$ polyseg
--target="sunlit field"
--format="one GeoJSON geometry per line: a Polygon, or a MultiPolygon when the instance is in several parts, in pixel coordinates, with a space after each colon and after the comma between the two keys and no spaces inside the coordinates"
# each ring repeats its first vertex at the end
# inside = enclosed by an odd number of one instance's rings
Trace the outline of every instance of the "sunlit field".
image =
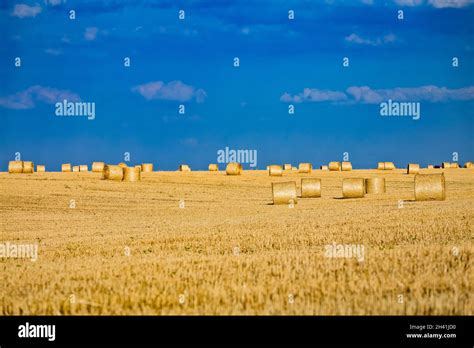
{"type": "Polygon", "coordinates": [[[0,308],[2,315],[168,314],[355,315],[474,315],[473,274],[474,169],[422,169],[421,173],[445,172],[447,193],[445,201],[414,201],[414,177],[399,169],[391,171],[355,170],[348,172],[325,172],[317,170],[308,175],[286,170],[282,177],[270,177],[266,171],[244,171],[241,176],[226,176],[222,170],[218,172],[163,172],[143,173],[140,182],[119,182],[102,180],[99,173],[52,173],[16,174],[0,173],[1,242],[38,244],[37,259],[1,257],[0,308]],[[271,182],[296,181],[298,190],[304,177],[322,178],[322,198],[299,199],[295,205],[272,205],[271,182]],[[387,193],[356,199],[342,199],[341,178],[385,176],[387,193]],[[328,245],[354,245],[359,247],[359,254],[329,257],[327,251],[328,245]]]}

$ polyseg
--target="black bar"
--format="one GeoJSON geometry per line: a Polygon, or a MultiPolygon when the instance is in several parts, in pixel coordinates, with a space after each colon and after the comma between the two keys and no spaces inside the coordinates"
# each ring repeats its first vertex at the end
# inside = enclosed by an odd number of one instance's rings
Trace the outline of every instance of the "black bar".
{"type": "Polygon", "coordinates": [[[187,345],[210,344],[224,345],[231,344],[256,344],[261,345],[282,344],[290,346],[307,344],[316,345],[390,345],[472,347],[474,322],[473,317],[445,316],[411,316],[378,316],[366,317],[356,316],[322,317],[296,316],[292,317],[274,316],[245,317],[233,316],[208,317],[188,316],[175,317],[169,316],[42,316],[10,316],[0,318],[0,348],[31,345],[36,346],[52,346],[60,344],[85,344],[112,345],[183,344],[187,345]],[[55,325],[55,340],[50,342],[47,337],[40,338],[19,337],[19,327],[26,324],[35,325],[55,325]],[[406,334],[449,334],[457,337],[435,337],[409,338],[406,334]]]}

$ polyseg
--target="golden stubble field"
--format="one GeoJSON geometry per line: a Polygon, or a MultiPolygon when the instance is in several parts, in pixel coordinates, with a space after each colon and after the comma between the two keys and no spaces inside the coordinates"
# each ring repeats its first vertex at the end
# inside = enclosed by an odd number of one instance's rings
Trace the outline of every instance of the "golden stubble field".
{"type": "Polygon", "coordinates": [[[356,170],[349,172],[322,172],[318,170],[310,174],[285,173],[283,177],[269,177],[266,171],[244,171],[242,176],[229,177],[223,172],[167,172],[145,173],[141,182],[133,183],[100,180],[100,173],[70,173],[0,174],[1,243],[39,243],[38,260],[1,258],[0,307],[2,315],[27,314],[39,315],[102,314],[187,314],[364,315],[474,314],[473,275],[474,169],[422,169],[422,173],[445,172],[447,184],[447,201],[414,202],[413,177],[403,171],[356,170]],[[299,186],[302,177],[322,177],[322,198],[300,199],[294,208],[271,205],[271,182],[295,180],[299,186]],[[340,199],[342,178],[382,176],[386,178],[388,192],[384,195],[369,195],[362,199],[340,199]],[[332,243],[363,245],[365,259],[325,257],[325,246],[332,243]]]}

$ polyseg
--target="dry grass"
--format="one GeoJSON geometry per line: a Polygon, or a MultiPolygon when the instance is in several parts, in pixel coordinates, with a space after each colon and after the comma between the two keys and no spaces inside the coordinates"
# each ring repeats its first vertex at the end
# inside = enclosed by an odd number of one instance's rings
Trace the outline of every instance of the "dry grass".
{"type": "MultiPolygon", "coordinates": [[[[1,240],[19,243],[39,243],[39,259],[35,262],[23,259],[1,259],[0,314],[317,314],[324,315],[347,314],[474,314],[472,261],[474,248],[472,237],[474,214],[474,169],[445,170],[447,196],[445,201],[414,202],[413,176],[404,175],[404,169],[390,171],[364,170],[337,172],[314,170],[312,174],[285,173],[284,177],[269,177],[266,171],[244,171],[241,176],[228,177],[224,173],[194,172],[184,175],[174,172],[142,173],[142,181],[131,185],[100,179],[100,174],[91,172],[78,176],[62,173],[54,173],[15,175],[0,173],[1,240]],[[293,208],[272,205],[271,182],[299,181],[306,176],[322,178],[322,197],[317,199],[299,199],[293,208]],[[385,177],[387,193],[349,200],[340,200],[342,177],[385,177]],[[365,245],[365,261],[325,258],[324,247],[334,242],[365,245]],[[70,200],[75,200],[75,208],[70,208],[70,200]],[[403,303],[398,303],[399,295],[403,295],[403,303]],[[182,199],[185,208],[179,208],[182,199]]],[[[421,169],[420,173],[440,173],[442,169],[421,169]]]]}

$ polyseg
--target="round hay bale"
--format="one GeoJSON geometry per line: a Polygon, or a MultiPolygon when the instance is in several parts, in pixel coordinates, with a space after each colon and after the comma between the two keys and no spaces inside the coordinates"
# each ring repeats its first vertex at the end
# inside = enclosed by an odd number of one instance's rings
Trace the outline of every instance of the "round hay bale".
{"type": "Polygon", "coordinates": [[[364,197],[365,193],[365,180],[362,178],[344,178],[342,184],[342,193],[344,198],[359,198],[364,197]]]}
{"type": "Polygon", "coordinates": [[[208,169],[210,171],[218,171],[219,169],[217,164],[209,164],[208,169]]]}
{"type": "Polygon", "coordinates": [[[179,171],[185,172],[190,171],[191,171],[190,167],[188,165],[184,164],[183,164],[179,166],[179,171]]]}
{"type": "Polygon", "coordinates": [[[103,175],[103,179],[110,180],[116,180],[121,181],[123,178],[124,172],[124,168],[123,168],[118,165],[105,165],[104,168],[103,175]]]}
{"type": "Polygon", "coordinates": [[[23,161],[23,173],[34,173],[34,163],[30,161],[23,161]]]}
{"type": "Polygon", "coordinates": [[[445,178],[443,173],[439,174],[417,174],[415,177],[414,182],[415,200],[419,201],[434,200],[445,200],[446,196],[446,189],[445,178]]]}
{"type": "Polygon", "coordinates": [[[80,167],[78,166],[73,166],[72,171],[75,172],[79,172],[80,171],[80,167]]]}
{"type": "Polygon", "coordinates": [[[466,162],[464,165],[464,168],[472,168],[473,167],[473,163],[469,161],[470,162],[466,162]]]}
{"type": "Polygon", "coordinates": [[[144,172],[153,172],[153,164],[151,163],[144,163],[142,164],[141,165],[141,171],[144,172]]]}
{"type": "Polygon", "coordinates": [[[456,163],[451,163],[450,166],[450,168],[459,168],[459,164],[455,162],[456,163]]]}
{"type": "Polygon", "coordinates": [[[385,193],[386,191],[385,182],[385,178],[377,177],[373,177],[375,178],[369,178],[365,179],[365,183],[366,191],[367,194],[378,194],[385,193]]]}
{"type": "Polygon", "coordinates": [[[281,166],[277,165],[270,165],[269,168],[269,172],[268,170],[269,176],[282,176],[283,174],[283,168],[281,166]]]}
{"type": "Polygon", "coordinates": [[[9,173],[23,173],[23,161],[9,161],[8,170],[9,173]]]}
{"type": "Polygon", "coordinates": [[[291,182],[272,183],[272,191],[273,203],[274,205],[283,204],[291,204],[289,203],[297,204],[296,183],[293,181],[291,182]]]}
{"type": "Polygon", "coordinates": [[[292,171],[296,171],[297,173],[298,169],[297,167],[292,167],[291,169],[292,171]]]}
{"type": "Polygon", "coordinates": [[[431,164],[427,166],[428,169],[432,169],[435,167],[431,164]]]}
{"type": "Polygon", "coordinates": [[[122,168],[128,167],[127,166],[127,164],[123,162],[121,162],[117,165],[120,166],[122,168]]]}
{"type": "Polygon", "coordinates": [[[442,162],[442,163],[441,167],[444,168],[450,168],[451,164],[448,162],[442,162]]]}
{"type": "Polygon", "coordinates": [[[46,172],[45,167],[45,165],[37,165],[36,168],[36,172],[46,172]]]}
{"type": "Polygon", "coordinates": [[[301,197],[304,198],[314,198],[321,197],[321,179],[317,178],[302,178],[301,181],[301,197]]]}
{"type": "Polygon", "coordinates": [[[61,171],[64,172],[71,172],[72,170],[71,164],[69,163],[65,164],[62,164],[61,167],[61,171]]]}
{"type": "Polygon", "coordinates": [[[419,164],[415,164],[409,163],[407,167],[407,174],[418,174],[420,172],[420,168],[419,164]]]}
{"type": "Polygon", "coordinates": [[[332,171],[340,171],[341,169],[341,163],[339,162],[330,162],[328,166],[329,170],[332,171]]]}
{"type": "Polygon", "coordinates": [[[393,162],[384,162],[384,170],[394,170],[396,168],[393,162]]]}
{"type": "Polygon", "coordinates": [[[292,165],[290,164],[284,164],[283,167],[284,170],[292,170],[292,165]]]}
{"type": "Polygon", "coordinates": [[[378,162],[378,164],[377,169],[380,170],[384,170],[385,168],[385,162],[378,162]]]}
{"type": "Polygon", "coordinates": [[[342,162],[341,166],[341,170],[344,171],[350,171],[352,170],[352,166],[351,162],[342,162]]]}
{"type": "Polygon", "coordinates": [[[142,166],[140,165],[135,165],[134,168],[137,168],[141,171],[142,166]]]}
{"type": "Polygon", "coordinates": [[[299,174],[300,173],[311,173],[312,169],[312,164],[310,163],[300,163],[298,167],[299,174]]]}
{"type": "Polygon", "coordinates": [[[226,175],[241,175],[242,170],[242,166],[240,163],[234,162],[230,162],[232,163],[228,163],[226,167],[226,175]]]}
{"type": "Polygon", "coordinates": [[[79,168],[80,172],[88,172],[88,165],[80,165],[79,168]]]}
{"type": "Polygon", "coordinates": [[[104,169],[105,163],[103,162],[93,162],[92,167],[92,172],[97,173],[102,173],[104,169]]]}
{"type": "Polygon", "coordinates": [[[322,171],[329,171],[329,169],[327,165],[321,165],[320,168],[322,171]]]}
{"type": "Polygon", "coordinates": [[[126,167],[121,169],[123,169],[123,181],[130,182],[136,182],[141,180],[141,167],[126,167]]]}

